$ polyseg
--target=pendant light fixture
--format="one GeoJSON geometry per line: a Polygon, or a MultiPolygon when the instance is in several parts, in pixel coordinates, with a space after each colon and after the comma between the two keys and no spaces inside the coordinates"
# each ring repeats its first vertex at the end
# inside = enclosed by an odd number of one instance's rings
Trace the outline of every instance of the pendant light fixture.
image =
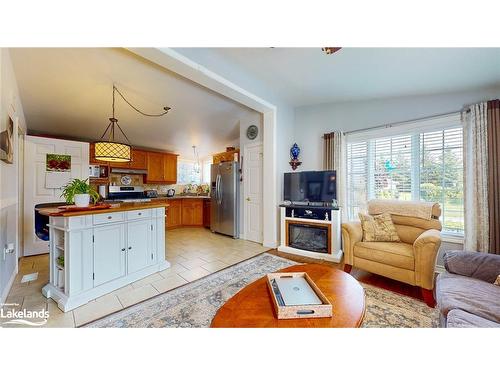
{"type": "Polygon", "coordinates": [[[193,169],[196,174],[199,174],[201,169],[200,165],[199,156],[198,151],[197,153],[196,146],[194,145],[191,147],[193,148],[193,152],[195,160],[195,162],[193,166],[193,169]]]}
{"type": "Polygon", "coordinates": [[[160,114],[148,114],[141,111],[131,104],[116,87],[117,86],[113,85],[112,102],[112,117],[108,119],[110,122],[99,141],[94,142],[94,158],[97,160],[109,162],[131,162],[131,143],[130,141],[118,123],[118,120],[115,116],[115,93],[116,91],[129,106],[142,115],[152,117],[160,117],[168,113],[171,108],[169,107],[164,107],[164,112],[160,114]],[[115,132],[116,128],[121,132],[127,143],[123,143],[115,141],[115,132]]]}

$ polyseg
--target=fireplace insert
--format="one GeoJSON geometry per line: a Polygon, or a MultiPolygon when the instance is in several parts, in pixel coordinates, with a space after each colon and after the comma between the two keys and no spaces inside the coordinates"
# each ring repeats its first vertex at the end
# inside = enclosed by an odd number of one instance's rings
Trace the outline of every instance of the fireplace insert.
{"type": "Polygon", "coordinates": [[[294,248],[305,250],[313,252],[326,254],[330,253],[330,227],[328,224],[314,223],[307,223],[287,220],[287,246],[294,248]]]}

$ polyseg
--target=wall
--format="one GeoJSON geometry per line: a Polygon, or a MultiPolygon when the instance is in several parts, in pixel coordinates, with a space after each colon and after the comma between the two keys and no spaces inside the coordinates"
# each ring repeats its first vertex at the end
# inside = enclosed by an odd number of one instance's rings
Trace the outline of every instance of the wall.
{"type": "Polygon", "coordinates": [[[438,95],[417,96],[350,102],[299,107],[295,111],[295,124],[294,129],[295,139],[301,148],[302,170],[322,169],[322,153],[323,147],[321,135],[334,130],[350,131],[368,128],[386,124],[422,118],[461,110],[464,105],[478,102],[484,100],[500,97],[500,87],[495,88],[438,95]]]}
{"type": "MultiPolygon", "coordinates": [[[[393,123],[422,118],[461,110],[465,105],[500,97],[500,87],[495,88],[437,95],[419,96],[372,100],[299,107],[295,109],[295,138],[301,149],[301,170],[315,170],[322,169],[323,145],[322,135],[333,130],[352,131],[393,123]]],[[[437,261],[439,265],[443,264],[442,256],[445,250],[458,249],[463,249],[463,244],[451,241],[443,241],[437,261]]]]}
{"type": "MultiPolygon", "coordinates": [[[[277,200],[282,202],[283,182],[283,173],[292,169],[288,166],[289,156],[289,149],[293,143],[294,119],[295,114],[293,106],[275,92],[273,88],[235,64],[229,61],[216,52],[206,48],[175,48],[174,50],[235,84],[253,94],[276,106],[276,135],[277,139],[276,144],[276,175],[277,181],[276,192],[277,200]]],[[[276,225],[276,231],[279,239],[279,214],[278,207],[276,207],[277,218],[276,225]]],[[[264,193],[267,191],[264,186],[264,193]]]]}
{"type": "Polygon", "coordinates": [[[5,130],[5,126],[10,116],[14,122],[14,164],[7,164],[0,160],[0,303],[4,301],[17,270],[17,253],[6,255],[4,260],[4,246],[8,243],[15,243],[17,252],[18,234],[18,204],[19,200],[18,193],[18,168],[19,156],[17,151],[18,147],[18,127],[21,127],[24,134],[26,131],[26,125],[22,106],[19,97],[18,89],[8,49],[1,48],[0,54],[0,131],[5,130]]]}

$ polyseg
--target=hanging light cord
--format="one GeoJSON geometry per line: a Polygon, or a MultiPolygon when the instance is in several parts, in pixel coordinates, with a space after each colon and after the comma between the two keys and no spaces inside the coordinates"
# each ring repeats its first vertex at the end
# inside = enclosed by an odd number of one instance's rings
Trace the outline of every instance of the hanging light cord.
{"type": "Polygon", "coordinates": [[[164,107],[164,112],[157,114],[149,114],[142,111],[129,102],[124,96],[118,89],[117,87],[113,85],[113,104],[114,102],[114,92],[116,91],[127,104],[136,111],[141,114],[145,116],[152,117],[159,117],[163,116],[167,114],[171,108],[169,107],[164,107]]]}
{"type": "Polygon", "coordinates": [[[118,121],[115,117],[115,92],[117,92],[126,103],[132,108],[139,113],[145,116],[152,117],[159,117],[163,116],[168,113],[171,108],[169,107],[164,107],[164,112],[160,114],[149,114],[142,111],[130,103],[118,89],[115,85],[113,85],[112,106],[112,118],[110,118],[110,123],[106,129],[101,137],[102,140],[107,133],[110,129],[109,136],[109,141],[114,141],[115,132],[113,127],[116,125],[129,144],[131,143],[130,141],[118,123],[118,121]]]}

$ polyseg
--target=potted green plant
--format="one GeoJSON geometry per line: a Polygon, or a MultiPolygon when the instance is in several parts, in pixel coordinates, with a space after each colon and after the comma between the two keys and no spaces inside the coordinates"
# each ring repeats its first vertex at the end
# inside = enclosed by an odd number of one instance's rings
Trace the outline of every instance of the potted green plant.
{"type": "Polygon", "coordinates": [[[90,198],[92,198],[95,204],[99,198],[99,194],[97,192],[93,187],[88,184],[88,179],[84,180],[78,179],[74,179],[64,186],[61,196],[65,198],[66,202],[70,204],[74,202],[76,206],[81,207],[85,207],[89,206],[90,198]]]}

